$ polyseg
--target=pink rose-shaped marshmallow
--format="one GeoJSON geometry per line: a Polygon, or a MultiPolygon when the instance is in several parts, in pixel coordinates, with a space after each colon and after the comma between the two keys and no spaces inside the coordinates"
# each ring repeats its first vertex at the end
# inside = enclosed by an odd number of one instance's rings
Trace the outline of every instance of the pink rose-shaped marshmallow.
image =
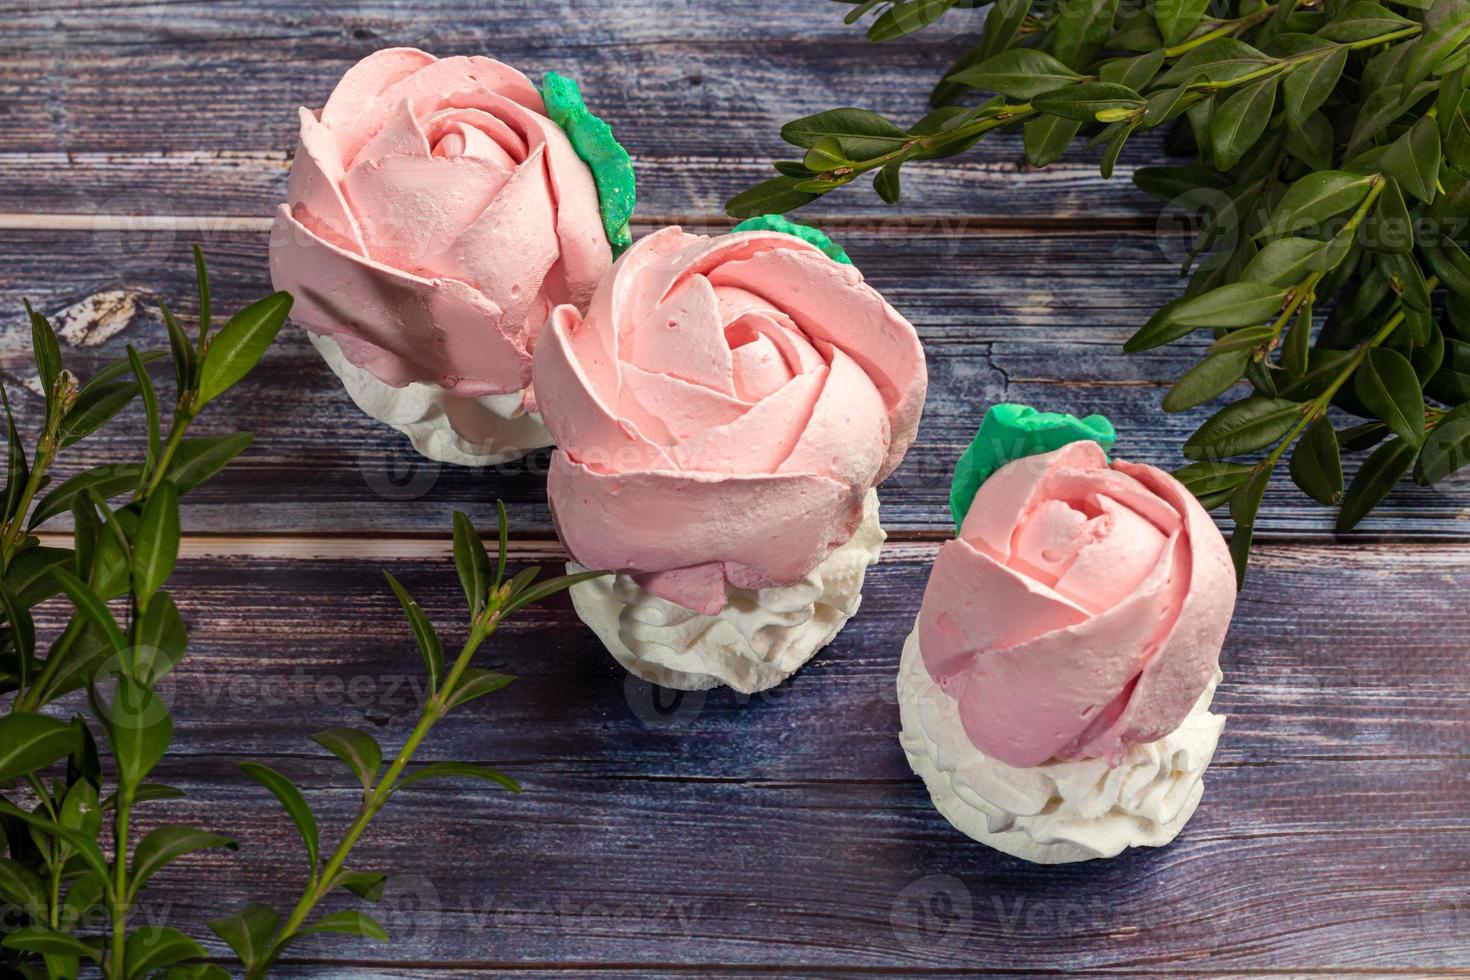
{"type": "Polygon", "coordinates": [[[1190,492],[1170,475],[1154,467],[1109,461],[1097,443],[1081,440],[1047,454],[1010,461],[981,485],[958,536],[940,549],[923,601],[917,628],[924,665],[945,692],[957,701],[965,733],[980,751],[1013,767],[1032,767],[1052,759],[1117,758],[1133,744],[1157,740],[1178,728],[1213,678],[1235,601],[1236,583],[1228,548],[1212,520],[1190,492]]]}
{"type": "Polygon", "coordinates": [[[272,241],[271,268],[274,284],[295,296],[294,318],[314,333],[334,339],[350,362],[394,388],[424,381],[465,397],[509,394],[529,389],[535,336],[553,307],[565,303],[584,308],[612,260],[593,175],[551,119],[535,86],[517,70],[486,57],[437,58],[414,48],[377,51],[347,72],[320,113],[300,109],[300,145],[291,170],[287,204],[280,206],[272,241]]]}
{"type": "Polygon", "coordinates": [[[850,537],[862,518],[864,494],[895,469],[914,438],[926,388],[925,359],[915,330],[852,268],[797,237],[774,231],[749,231],[710,238],[667,228],[642,239],[619,260],[597,292],[585,319],[567,305],[555,310],[537,349],[534,374],[543,416],[558,445],[549,474],[549,497],[562,539],[578,564],[629,573],[647,592],[711,616],[725,607],[727,583],[740,588],[787,586],[801,579],[850,537]]]}

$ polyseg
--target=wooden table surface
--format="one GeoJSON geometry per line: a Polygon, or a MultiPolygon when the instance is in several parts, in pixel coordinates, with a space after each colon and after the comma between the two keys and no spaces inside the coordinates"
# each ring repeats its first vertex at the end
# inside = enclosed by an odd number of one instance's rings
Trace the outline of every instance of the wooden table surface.
{"type": "MultiPolygon", "coordinates": [[[[947,476],[987,405],[1004,400],[1113,418],[1126,457],[1170,467],[1201,414],[1161,415],[1161,393],[1198,355],[1183,345],[1125,358],[1120,343],[1176,289],[1180,237],[1121,173],[1104,183],[1088,154],[1033,172],[1014,138],[998,138],[963,157],[911,168],[899,207],[854,189],[811,209],[925,339],[932,387],[916,446],[880,494],[891,537],[856,620],[790,683],[759,696],[671,694],[627,678],[560,598],[516,618],[487,656],[521,680],[445,721],[423,755],[498,764],[526,785],[520,798],[448,781],[398,797],[361,845],[357,866],[399,873],[380,912],[394,943],[322,938],[298,945],[282,976],[1019,975],[1073,971],[1187,975],[1452,975],[1470,970],[1470,603],[1470,490],[1402,488],[1352,537],[1332,534],[1332,517],[1280,479],[1267,496],[1253,571],[1225,646],[1218,707],[1230,716],[1198,815],[1172,846],[1081,865],[1036,868],[966,840],[939,816],[900,752],[893,675],[938,543],[948,534],[947,476]]],[[[0,0],[0,371],[27,418],[36,416],[22,297],[63,324],[67,359],[83,373],[134,345],[165,346],[157,299],[191,314],[189,245],[202,241],[212,260],[218,304],[230,308],[266,292],[269,215],[284,193],[298,105],[320,105],[346,67],[376,48],[409,43],[440,53],[487,53],[528,71],[571,74],[634,155],[641,190],[635,234],[669,223],[720,231],[724,199],[766,173],[783,120],[854,99],[907,119],[918,115],[928,86],[978,26],[967,11],[934,37],[872,47],[824,1],[314,0],[0,0]]],[[[511,507],[517,562],[560,560],[544,501],[545,455],[487,472],[429,464],[359,411],[294,327],[249,380],[211,411],[258,436],[244,459],[185,502],[186,546],[175,588],[196,642],[173,693],[180,734],[160,776],[191,794],[151,813],[236,834],[241,852],[193,859],[160,876],[149,915],[203,936],[202,922],[257,898],[284,904],[300,885],[300,850],[285,816],[236,766],[261,759],[306,782],[330,836],[357,805],[351,777],[306,739],[326,726],[363,725],[393,744],[407,734],[417,702],[417,654],[378,569],[391,568],[444,625],[460,617],[446,531],[456,507],[489,527],[498,496],[511,507]]],[[[139,417],[69,460],[76,467],[136,456],[139,417]]],[[[1128,165],[1160,162],[1158,141],[1129,144],[1128,165]]]]}

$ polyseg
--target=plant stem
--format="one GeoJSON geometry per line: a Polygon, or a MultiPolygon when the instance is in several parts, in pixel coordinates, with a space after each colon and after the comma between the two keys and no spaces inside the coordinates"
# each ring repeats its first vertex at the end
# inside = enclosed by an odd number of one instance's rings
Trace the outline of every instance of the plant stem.
{"type": "Polygon", "coordinates": [[[172,460],[177,451],[184,435],[195,416],[189,409],[180,408],[175,414],[167,438],[153,472],[146,485],[138,490],[133,499],[137,501],[145,499],[155,491],[167,473],[172,460]]]}
{"type": "Polygon", "coordinates": [[[57,453],[60,427],[65,412],[50,409],[43,432],[37,446],[35,458],[16,510],[8,522],[0,530],[0,573],[6,571],[27,535],[26,521],[32,502],[44,483],[45,476],[57,453]]]}
{"type": "Polygon", "coordinates": [[[499,621],[498,612],[490,611],[472,626],[469,636],[447,677],[425,706],[415,727],[389,768],[369,794],[315,882],[307,889],[261,959],[251,965],[246,974],[247,980],[263,979],[276,960],[295,937],[316,905],[333,890],[335,881],[359,839],[391,796],[402,773],[432,728],[448,712],[449,700],[479,647],[494,631],[499,621]]]}
{"type": "Polygon", "coordinates": [[[19,694],[13,710],[34,711],[43,705],[47,689],[64,662],[73,645],[83,630],[82,622],[79,618],[74,617],[54,644],[37,678],[21,696],[19,694]]]}
{"type": "Polygon", "coordinates": [[[111,977],[122,978],[126,976],[126,949],[127,923],[130,902],[128,891],[128,868],[130,812],[133,801],[133,790],[125,784],[119,784],[114,821],[114,878],[112,887],[113,915],[112,949],[107,971],[111,977]]]}

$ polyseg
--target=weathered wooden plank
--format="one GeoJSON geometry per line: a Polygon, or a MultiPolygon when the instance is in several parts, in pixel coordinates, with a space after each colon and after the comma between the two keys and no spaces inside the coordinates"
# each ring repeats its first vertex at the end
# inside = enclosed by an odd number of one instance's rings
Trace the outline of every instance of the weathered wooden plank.
{"type": "MultiPolygon", "coordinates": [[[[132,2],[99,9],[85,3],[25,4],[6,27],[18,51],[0,67],[0,101],[6,110],[0,136],[0,210],[81,213],[269,214],[283,194],[286,156],[295,146],[295,107],[322,104],[338,77],[352,62],[380,47],[409,42],[443,54],[487,53],[534,73],[552,68],[580,79],[595,110],[611,121],[638,163],[642,214],[719,214],[727,197],[771,173],[768,160],[791,153],[778,136],[787,119],[855,101],[907,121],[926,112],[928,89],[979,28],[978,12],[951,14],[951,26],[922,39],[876,46],[839,22],[845,8],[804,5],[710,8],[679,0],[638,5],[636,15],[585,4],[369,3],[306,6],[255,0],[246,4],[132,2]]],[[[1096,152],[1086,153],[1043,174],[1029,172],[1015,138],[988,140],[965,157],[912,168],[906,173],[904,204],[888,209],[865,187],[837,195],[815,213],[906,215],[963,213],[1008,217],[1149,217],[1153,208],[1130,186],[1128,164],[1153,162],[1160,152],[1157,138],[1135,140],[1116,180],[1106,184],[1096,173],[1096,152]]]]}
{"type": "MultiPolygon", "coordinates": [[[[302,969],[338,959],[372,970],[379,956],[428,972],[621,966],[632,971],[738,963],[766,970],[1065,970],[1217,972],[1445,971],[1470,969],[1470,749],[1464,700],[1467,546],[1359,549],[1263,547],[1227,643],[1218,707],[1230,716],[1201,810],[1173,847],[1083,866],[1033,867],[965,841],[933,810],[899,750],[892,687],[899,646],[912,621],[933,546],[890,547],[855,622],[793,682],[753,700],[723,692],[655,708],[642,685],[631,685],[558,599],[507,624],[485,660],[519,675],[516,685],[447,719],[428,744],[423,759],[461,758],[501,766],[526,786],[519,797],[450,781],[400,797],[365,840],[357,867],[405,871],[381,914],[397,941],[390,949],[327,939],[301,947],[302,969]],[[1341,596],[1374,596],[1345,613],[1341,596]]],[[[359,795],[348,773],[305,740],[310,731],[346,723],[367,727],[392,746],[409,730],[416,654],[370,561],[236,558],[230,548],[184,561],[173,581],[195,642],[168,692],[178,723],[177,749],[157,775],[188,790],[191,799],[150,807],[147,819],[199,823],[239,836],[241,853],[209,855],[165,873],[141,914],[190,929],[251,899],[286,903],[300,876],[300,845],[264,793],[235,773],[237,760],[264,757],[308,786],[329,838],[344,826],[359,795]]],[[[455,621],[463,597],[437,547],[434,559],[387,562],[439,622],[455,621]]],[[[555,550],[520,544],[514,561],[554,562],[555,550]]]]}
{"type": "MultiPolygon", "coordinates": [[[[1120,449],[1128,458],[1171,467],[1183,462],[1177,449],[1207,413],[1162,414],[1158,407],[1164,388],[1195,362],[1203,340],[1135,356],[1122,355],[1121,342],[1180,287],[1173,264],[1177,238],[1115,232],[1042,236],[972,228],[893,231],[868,227],[837,233],[872,280],[919,328],[929,353],[930,391],[917,445],[883,491],[885,521],[893,530],[946,531],[948,475],[987,405],[1010,399],[1057,410],[1110,415],[1124,436],[1120,449]]],[[[257,434],[257,444],[239,464],[191,498],[188,519],[194,529],[230,532],[441,532],[455,506],[481,512],[498,496],[505,499],[521,532],[550,530],[544,503],[545,454],[486,473],[432,464],[418,458],[400,437],[359,413],[301,334],[289,329],[247,385],[220,402],[203,426],[233,424],[257,434]]],[[[219,308],[231,310],[268,290],[265,234],[162,228],[129,233],[110,228],[89,232],[0,231],[9,260],[0,274],[0,367],[17,392],[33,376],[20,300],[28,298],[79,340],[66,353],[82,374],[121,354],[125,341],[144,348],[167,346],[154,306],[161,297],[186,313],[193,309],[189,243],[202,238],[210,253],[219,308]]],[[[1434,490],[1401,487],[1363,527],[1367,534],[1443,538],[1470,535],[1470,498],[1463,487],[1434,490]]],[[[1334,514],[1302,497],[1282,475],[1270,491],[1258,533],[1266,537],[1330,533],[1334,514]]],[[[83,444],[70,460],[76,467],[133,458],[135,447],[120,438],[83,444]]],[[[41,400],[32,392],[19,394],[21,416],[31,419],[41,400]]]]}

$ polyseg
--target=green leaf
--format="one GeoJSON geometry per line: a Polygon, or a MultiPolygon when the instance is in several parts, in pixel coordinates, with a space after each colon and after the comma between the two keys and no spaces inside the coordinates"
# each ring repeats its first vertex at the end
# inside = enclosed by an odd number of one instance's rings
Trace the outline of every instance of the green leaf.
{"type": "Polygon", "coordinates": [[[83,957],[98,963],[102,960],[98,951],[70,934],[39,926],[26,926],[9,933],[0,944],[9,949],[50,956],[68,956],[83,957]]]}
{"type": "Polygon", "coordinates": [[[78,495],[91,490],[105,500],[135,488],[141,474],[141,467],[135,464],[107,464],[85,470],[65,480],[40,499],[30,518],[29,527],[33,529],[51,518],[67,512],[78,495]]]}
{"type": "Polygon", "coordinates": [[[1124,345],[1123,350],[1128,353],[1135,353],[1165,345],[1183,337],[1195,330],[1193,326],[1178,323],[1172,319],[1173,314],[1184,301],[1184,298],[1177,298],[1163,305],[1124,345]]]}
{"type": "Polygon", "coordinates": [[[1412,86],[1429,77],[1439,65],[1446,61],[1454,51],[1470,37],[1470,3],[1465,0],[1436,0],[1424,18],[1424,29],[1412,48],[1405,70],[1405,85],[1412,86]]]}
{"type": "Polygon", "coordinates": [[[1184,456],[1193,459],[1223,458],[1252,452],[1274,443],[1288,432],[1301,417],[1302,405],[1287,400],[1253,396],[1226,406],[1204,423],[1186,442],[1183,448],[1184,456]]]}
{"type": "Polygon", "coordinates": [[[1229,544],[1229,548],[1236,571],[1237,587],[1241,589],[1244,585],[1258,511],[1272,475],[1272,468],[1266,467],[1255,472],[1232,493],[1229,499],[1230,513],[1235,525],[1229,544]]]}
{"type": "Polygon", "coordinates": [[[393,575],[385,571],[384,574],[402,607],[418,645],[425,667],[431,689],[437,690],[444,671],[444,660],[442,643],[436,631],[420,607],[393,575]]]}
{"type": "Polygon", "coordinates": [[[1140,92],[1157,75],[1165,60],[1166,54],[1164,48],[1160,47],[1131,58],[1114,59],[1106,62],[1098,68],[1098,80],[1119,83],[1140,92]]]}
{"type": "Polygon", "coordinates": [[[503,615],[507,616],[523,607],[543,600],[555,594],[570,588],[578,583],[613,574],[610,570],[599,570],[552,578],[536,583],[513,596],[503,611],[503,615]]]}
{"type": "Polygon", "coordinates": [[[1064,0],[1057,9],[1049,41],[1052,55],[1065,64],[1074,67],[1085,65],[1097,55],[1109,38],[1119,5],[1119,0],[1064,0]]]}
{"type": "Polygon", "coordinates": [[[1290,475],[1295,484],[1311,498],[1324,505],[1335,505],[1342,497],[1344,483],[1336,431],[1323,415],[1308,426],[1293,452],[1290,465],[1290,475]]]}
{"type": "Polygon", "coordinates": [[[348,766],[361,782],[365,790],[372,788],[382,764],[382,752],[378,742],[369,734],[356,728],[337,728],[317,733],[311,737],[348,766]]]}
{"type": "Polygon", "coordinates": [[[1398,181],[1390,179],[1385,184],[1385,188],[1374,211],[1374,219],[1364,237],[1365,245],[1375,251],[1404,254],[1409,253],[1414,244],[1414,224],[1398,181]]]}
{"type": "Polygon", "coordinates": [[[1177,45],[1190,35],[1209,8],[1209,0],[1157,0],[1154,6],[1154,17],[1163,40],[1170,47],[1177,45]]]}
{"type": "Polygon", "coordinates": [[[482,541],[470,520],[465,514],[455,511],[453,518],[453,547],[456,569],[466,596],[468,607],[472,618],[478,615],[484,607],[491,584],[490,562],[482,541]]]}
{"type": "Polygon", "coordinates": [[[50,573],[72,601],[80,616],[99,631],[114,653],[123,655],[128,647],[127,640],[101,598],[87,585],[63,568],[57,567],[50,573]]]}
{"type": "Polygon", "coordinates": [[[847,160],[843,154],[841,147],[833,137],[823,137],[806,154],[803,159],[803,167],[813,173],[821,173],[852,165],[852,161],[847,160]]]}
{"type": "Polygon", "coordinates": [[[1174,323],[1190,327],[1235,327],[1255,324],[1274,316],[1281,310],[1287,290],[1263,283],[1253,282],[1238,282],[1219,287],[1203,294],[1185,300],[1171,312],[1170,318],[1174,323]]]}
{"type": "Polygon", "coordinates": [[[1336,527],[1338,531],[1351,531],[1393,489],[1410,469],[1418,453],[1418,445],[1396,437],[1378,448],[1367,458],[1346,491],[1336,527]]]}
{"type": "Polygon", "coordinates": [[[1299,377],[1307,372],[1310,362],[1310,347],[1313,316],[1311,303],[1304,303],[1299,309],[1287,333],[1281,349],[1281,366],[1290,376],[1299,377]]]}
{"type": "Polygon", "coordinates": [[[995,55],[1010,47],[1032,6],[1032,0],[996,0],[987,14],[980,46],[975,50],[977,59],[981,60],[995,55]]]}
{"type": "Polygon", "coordinates": [[[1289,155],[1300,161],[1312,170],[1331,170],[1335,146],[1332,126],[1321,112],[1314,112],[1299,127],[1287,127],[1283,145],[1289,155]]]}
{"type": "Polygon", "coordinates": [[[782,214],[800,207],[818,198],[820,194],[796,190],[797,185],[806,183],[805,179],[783,175],[766,180],[738,194],[727,202],[725,208],[728,215],[735,218],[742,219],[768,214],[782,214]]]}
{"type": "Polygon", "coordinates": [[[342,871],[331,882],[330,889],[342,888],[367,901],[376,902],[382,898],[388,879],[387,875],[379,873],[342,871]]]}
{"type": "Polygon", "coordinates": [[[465,672],[449,699],[448,708],[453,709],[478,698],[502,689],[514,680],[513,676],[473,667],[469,667],[465,672]]]}
{"type": "Polygon", "coordinates": [[[179,493],[183,494],[211,478],[251,444],[253,437],[250,433],[235,433],[225,436],[182,439],[170,465],[166,479],[177,487],[179,493]]]}
{"type": "Polygon", "coordinates": [[[1158,88],[1200,80],[1215,82],[1231,81],[1273,64],[1275,60],[1252,46],[1234,38],[1222,37],[1211,41],[1186,53],[1157,81],[1158,88]]]}
{"type": "Polygon", "coordinates": [[[997,92],[1023,101],[1043,93],[1066,87],[1082,80],[1082,76],[1045,52],[1032,48],[1013,48],[997,55],[974,67],[950,76],[951,81],[987,91],[997,92]]]}
{"type": "Polygon", "coordinates": [[[146,502],[133,544],[133,574],[134,590],[139,606],[145,609],[154,593],[165,583],[172,573],[176,562],[181,534],[178,492],[172,483],[163,480],[146,502]]]}
{"type": "Polygon", "coordinates": [[[298,935],[302,936],[315,934],[328,933],[350,935],[373,939],[380,942],[388,942],[388,934],[382,926],[368,915],[357,910],[345,909],[331,914],[301,929],[298,935]]]}
{"type": "Polygon", "coordinates": [[[138,844],[133,855],[129,885],[129,897],[136,897],[149,879],[162,869],[185,855],[208,849],[221,848],[238,851],[238,843],[227,837],[183,825],[165,824],[150,831],[138,844]]]}
{"type": "Polygon", "coordinates": [[[506,509],[503,500],[497,499],[498,535],[497,561],[494,582],[497,589],[503,581],[507,562],[508,551],[509,525],[506,509]]]}
{"type": "Polygon", "coordinates": [[[1312,239],[1300,237],[1288,237],[1270,241],[1250,260],[1242,274],[1245,280],[1277,286],[1287,286],[1294,285],[1304,280],[1311,270],[1313,261],[1325,247],[1325,243],[1312,239]]]}
{"type": "MultiPolygon", "coordinates": [[[[139,785],[133,793],[133,801],[134,805],[151,802],[172,800],[184,798],[188,795],[184,791],[168,785],[153,783],[145,783],[139,785]]],[[[116,794],[111,794],[101,802],[101,807],[104,812],[115,810],[117,801],[116,794]]]]}
{"type": "Polygon", "coordinates": [[[183,327],[166,304],[161,303],[160,308],[167,328],[177,391],[182,393],[192,389],[197,366],[197,355],[183,327]]]}
{"type": "Polygon", "coordinates": [[[180,931],[171,927],[147,925],[136,929],[127,938],[125,956],[130,980],[141,980],[156,970],[161,970],[187,960],[204,958],[207,954],[203,947],[180,931]]]}
{"type": "Polygon", "coordinates": [[[161,448],[160,416],[156,391],[144,365],[135,349],[128,344],[127,352],[144,403],[148,437],[147,444],[147,453],[143,469],[145,473],[150,472],[160,456],[161,448]]]}
{"type": "Polygon", "coordinates": [[[1215,165],[1222,170],[1232,170],[1265,131],[1274,108],[1279,81],[1278,77],[1270,76],[1241,89],[1223,101],[1211,117],[1210,128],[1215,165]]]}
{"type": "Polygon", "coordinates": [[[241,765],[242,771],[250,778],[267,788],[283,806],[300,833],[306,846],[310,870],[314,880],[318,872],[319,856],[319,833],[316,819],[300,790],[286,777],[274,769],[259,763],[248,762],[241,765]]]}
{"type": "Polygon", "coordinates": [[[868,41],[879,43],[918,32],[941,17],[958,0],[898,0],[875,19],[868,32],[868,41]]]}
{"type": "Polygon", "coordinates": [[[34,620],[9,586],[0,581],[0,609],[8,626],[8,638],[18,666],[18,679],[22,687],[29,686],[29,666],[34,658],[36,645],[34,620]]]}
{"type": "Polygon", "coordinates": [[[199,346],[201,350],[212,324],[212,303],[210,282],[202,248],[195,244],[193,251],[195,261],[197,286],[200,313],[199,318],[199,346]]]}
{"type": "Polygon", "coordinates": [[[1163,400],[1163,407],[1166,412],[1178,412],[1187,410],[1209,401],[1228,390],[1243,376],[1251,357],[1251,351],[1244,349],[1231,352],[1211,355],[1204,358],[1193,367],[1172,387],[1163,400]]]}
{"type": "Polygon", "coordinates": [[[417,769],[401,780],[394,789],[395,793],[416,783],[430,779],[452,777],[463,777],[492,782],[516,793],[520,793],[520,786],[508,776],[483,766],[457,762],[437,762],[417,769]]]}
{"type": "Polygon", "coordinates": [[[6,523],[22,516],[18,512],[23,503],[24,490],[29,478],[30,472],[25,451],[21,443],[6,389],[0,384],[0,402],[5,410],[8,434],[8,453],[7,480],[3,518],[6,523]]]}
{"type": "Polygon", "coordinates": [[[0,900],[15,906],[36,918],[41,918],[50,905],[45,883],[30,868],[15,860],[0,857],[0,900]]]}
{"type": "Polygon", "coordinates": [[[166,591],[157,591],[139,616],[135,628],[135,669],[137,676],[151,684],[156,684],[171,672],[182,660],[187,652],[188,636],[186,627],[171,595],[166,591]]]}
{"type": "Polygon", "coordinates": [[[1277,332],[1273,324],[1261,324],[1233,330],[1223,335],[1207,348],[1208,353],[1214,355],[1240,351],[1248,351],[1265,346],[1276,338],[1277,332]]]}
{"type": "Polygon", "coordinates": [[[1382,347],[1371,349],[1354,376],[1354,387],[1359,399],[1378,418],[1387,423],[1401,437],[1416,447],[1424,441],[1425,409],[1422,390],[1412,364],[1398,351],[1382,347]]]}
{"type": "Polygon", "coordinates": [[[893,122],[875,112],[861,108],[845,107],[831,109],[792,121],[782,127],[781,136],[788,143],[809,149],[824,137],[833,137],[851,159],[861,161],[882,155],[900,147],[911,139],[909,135],[893,122]]]}
{"type": "Polygon", "coordinates": [[[886,164],[877,171],[874,177],[874,190],[885,203],[894,204],[901,199],[901,172],[902,162],[895,160],[886,164]]]}
{"type": "Polygon", "coordinates": [[[1346,150],[1343,155],[1345,159],[1351,159],[1396,120],[1420,101],[1436,91],[1436,85],[1432,82],[1424,82],[1411,87],[1395,84],[1370,93],[1358,109],[1353,119],[1353,126],[1346,150]]]}
{"type": "Polygon", "coordinates": [[[94,784],[86,780],[79,780],[71,785],[64,797],[59,815],[60,825],[95,838],[101,829],[103,814],[99,804],[97,788],[94,784]]]}
{"type": "Polygon", "coordinates": [[[1099,113],[1114,109],[1136,110],[1144,108],[1147,104],[1138,93],[1126,86],[1103,82],[1084,82],[1072,86],[1039,94],[1031,100],[1032,106],[1038,111],[1084,122],[1096,121],[1099,113]]]}
{"type": "Polygon", "coordinates": [[[1053,115],[1041,115],[1026,122],[1023,127],[1023,143],[1028,162],[1037,167],[1046,167],[1061,157],[1082,126],[1082,122],[1053,115]]]}
{"type": "Polygon", "coordinates": [[[60,448],[69,448],[103,426],[124,409],[138,394],[140,389],[135,382],[117,381],[95,386],[89,384],[78,396],[76,401],[63,420],[58,433],[60,448]]]}
{"type": "Polygon", "coordinates": [[[1316,227],[1327,220],[1359,205],[1369,192],[1372,182],[1372,177],[1338,171],[1323,171],[1308,175],[1292,184],[1274,210],[1263,232],[1269,235],[1284,235],[1316,227]]]}
{"type": "Polygon", "coordinates": [[[62,826],[43,815],[24,810],[0,798],[0,813],[35,827],[47,835],[62,840],[78,854],[94,872],[105,878],[109,873],[108,864],[95,840],[77,831],[62,826]]]}
{"type": "Polygon", "coordinates": [[[234,951],[243,964],[249,967],[258,963],[268,950],[280,923],[279,914],[271,907],[258,903],[252,903],[240,912],[208,922],[209,928],[234,951]]]}
{"type": "Polygon", "coordinates": [[[12,710],[0,719],[0,783],[5,783],[24,775],[41,770],[67,757],[76,745],[76,735],[70,724],[51,717],[12,710]]]}
{"type": "Polygon", "coordinates": [[[27,300],[24,305],[30,321],[32,332],[32,348],[49,414],[55,407],[55,395],[62,368],[61,355],[54,329],[46,318],[32,309],[27,300]]]}
{"type": "Polygon", "coordinates": [[[1420,118],[1410,129],[1390,145],[1381,159],[1380,165],[1382,172],[1396,179],[1403,189],[1420,200],[1429,203],[1435,196],[1441,162],[1441,140],[1436,120],[1426,116],[1420,118]]]}
{"type": "Polygon", "coordinates": [[[203,356],[200,372],[200,383],[195,410],[204,406],[240,381],[254,368],[286,322],[294,300],[288,292],[278,292],[252,304],[234,315],[210,341],[203,356]]]}
{"type": "Polygon", "coordinates": [[[1322,28],[1317,32],[1318,36],[1337,42],[1348,43],[1363,41],[1396,32],[1407,26],[1413,26],[1415,22],[1401,16],[1371,0],[1356,0],[1343,8],[1322,28]]]}
{"type": "Polygon", "coordinates": [[[1470,402],[1458,406],[1444,416],[1426,438],[1415,467],[1415,477],[1419,482],[1429,485],[1439,482],[1465,466],[1470,460],[1470,402]]]}
{"type": "Polygon", "coordinates": [[[112,703],[104,705],[94,696],[94,710],[107,731],[117,765],[119,784],[129,788],[138,786],[163,758],[172,740],[174,728],[167,706],[149,686],[124,673],[117,677],[112,703]]]}
{"type": "Polygon", "coordinates": [[[1300,62],[1282,81],[1282,95],[1288,130],[1305,126],[1308,118],[1325,103],[1336,87],[1348,60],[1349,50],[1345,47],[1334,47],[1330,54],[1300,62]]]}

